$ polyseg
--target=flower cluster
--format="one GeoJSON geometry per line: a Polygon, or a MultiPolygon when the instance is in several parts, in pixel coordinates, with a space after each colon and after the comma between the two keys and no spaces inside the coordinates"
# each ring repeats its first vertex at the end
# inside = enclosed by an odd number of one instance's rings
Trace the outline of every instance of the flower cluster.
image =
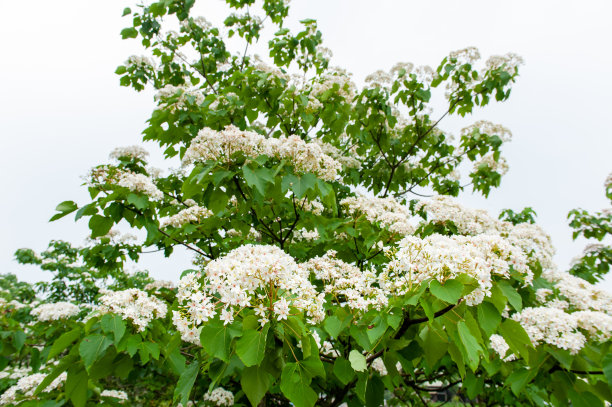
{"type": "Polygon", "coordinates": [[[374,286],[377,281],[377,277],[375,273],[367,271],[362,271],[357,267],[336,258],[336,251],[329,251],[323,256],[313,258],[299,266],[303,268],[314,275],[316,279],[323,282],[323,290],[325,294],[330,295],[342,306],[347,306],[354,310],[366,311],[371,308],[375,308],[379,310],[387,305],[388,301],[386,294],[382,289],[374,286]]]}
{"type": "Polygon", "coordinates": [[[119,400],[118,402],[121,404],[128,400],[128,395],[124,391],[116,390],[103,390],[100,394],[101,397],[106,397],[113,398],[119,400]]]}
{"type": "Polygon", "coordinates": [[[105,291],[99,300],[100,304],[99,311],[101,314],[110,313],[118,314],[124,319],[129,319],[136,327],[138,331],[142,332],[146,328],[150,321],[156,318],[164,318],[167,312],[167,307],[165,303],[154,296],[150,296],[145,292],[135,288],[121,291],[105,291]]]}
{"type": "Polygon", "coordinates": [[[172,216],[160,219],[160,227],[164,227],[171,226],[175,228],[179,228],[186,224],[193,223],[197,223],[206,218],[213,216],[213,212],[206,208],[197,206],[192,206],[182,210],[179,213],[172,216]]]}
{"type": "Polygon", "coordinates": [[[463,298],[469,306],[481,303],[485,296],[489,296],[492,285],[492,276],[496,275],[505,278],[510,278],[510,267],[523,276],[525,284],[530,284],[533,278],[533,274],[527,265],[527,258],[521,250],[499,236],[495,235],[461,236],[446,236],[435,234],[422,239],[415,236],[408,236],[399,242],[399,249],[395,254],[380,277],[381,287],[399,295],[407,293],[416,285],[428,280],[436,280],[442,283],[461,274],[466,274],[476,279],[480,286],[463,298]]]}
{"type": "Polygon", "coordinates": [[[449,196],[440,195],[432,198],[428,201],[423,200],[416,204],[415,211],[422,211],[426,212],[428,221],[432,221],[438,223],[453,222],[456,227],[459,234],[472,235],[476,235],[496,230],[496,225],[500,222],[493,218],[484,210],[466,208],[462,206],[449,196]]]}
{"type": "Polygon", "coordinates": [[[524,61],[522,57],[516,54],[512,53],[508,53],[505,55],[500,56],[498,55],[492,56],[487,60],[485,64],[487,69],[493,70],[502,68],[511,75],[514,75],[518,66],[523,65],[524,61]]]}
{"type": "Polygon", "coordinates": [[[544,307],[532,307],[524,308],[521,312],[513,314],[512,318],[521,324],[527,333],[533,345],[536,346],[543,342],[557,347],[563,349],[569,350],[571,354],[576,354],[583,348],[586,342],[586,338],[582,333],[578,331],[578,323],[576,317],[557,308],[542,306],[544,307]]]}
{"type": "Polygon", "coordinates": [[[499,335],[495,334],[494,334],[490,336],[490,345],[493,350],[503,359],[506,357],[506,354],[509,349],[509,346],[503,337],[499,335]]]}
{"type": "Polygon", "coordinates": [[[324,317],[322,306],[325,294],[318,294],[315,288],[308,279],[308,271],[298,266],[293,258],[275,246],[247,244],[233,250],[223,257],[213,260],[205,266],[202,272],[188,274],[179,281],[177,297],[180,305],[180,311],[174,313],[174,321],[184,339],[197,343],[199,339],[197,333],[198,326],[219,314],[222,321],[226,324],[231,323],[244,308],[252,308],[259,317],[262,325],[266,324],[271,317],[280,320],[287,319],[292,309],[302,310],[314,322],[320,322],[324,317]]]}
{"type": "Polygon", "coordinates": [[[154,64],[150,58],[146,56],[141,56],[133,55],[129,57],[128,58],[124,63],[126,67],[147,68],[154,68],[154,64]]]}
{"type": "Polygon", "coordinates": [[[474,169],[478,170],[480,166],[487,166],[490,170],[498,173],[502,176],[508,173],[509,167],[505,158],[500,156],[496,161],[493,154],[487,154],[479,160],[474,163],[474,169]]]}
{"type": "Polygon", "coordinates": [[[590,310],[603,312],[612,315],[612,295],[606,291],[597,287],[582,279],[565,272],[551,269],[543,271],[542,277],[546,280],[554,285],[554,289],[561,295],[563,299],[567,300],[571,306],[578,310],[586,311],[590,310]]]}
{"type": "Polygon", "coordinates": [[[222,388],[218,387],[211,391],[207,392],[204,396],[204,400],[211,403],[216,406],[223,407],[234,406],[234,397],[233,393],[222,388]]]}
{"type": "Polygon", "coordinates": [[[116,148],[109,154],[109,158],[118,160],[123,157],[126,157],[132,159],[146,161],[146,159],[149,155],[148,151],[143,148],[139,146],[133,145],[135,146],[119,147],[116,148]]]}
{"type": "Polygon", "coordinates": [[[170,290],[174,289],[176,287],[175,286],[174,282],[166,280],[157,280],[153,282],[148,284],[144,287],[145,290],[150,291],[157,291],[163,288],[170,290]]]}
{"type": "Polygon", "coordinates": [[[36,317],[40,321],[50,321],[64,319],[72,317],[78,315],[80,311],[79,307],[71,303],[67,302],[58,302],[56,303],[51,303],[43,304],[31,310],[31,314],[36,317]]]}
{"type": "Polygon", "coordinates": [[[379,224],[382,228],[386,228],[392,233],[396,233],[402,236],[413,234],[416,228],[411,222],[412,216],[409,209],[391,197],[383,198],[362,196],[344,198],[340,203],[350,216],[363,215],[370,222],[379,224]]]}
{"type": "Polygon", "coordinates": [[[230,125],[222,131],[215,131],[209,128],[201,130],[186,151],[182,161],[184,165],[207,160],[218,160],[225,163],[231,163],[234,155],[240,153],[247,157],[256,157],[263,154],[280,159],[285,159],[292,164],[297,171],[303,173],[312,173],[325,180],[332,181],[337,177],[338,173],[342,168],[341,164],[323,152],[317,143],[307,143],[297,136],[274,138],[267,138],[257,133],[250,131],[243,131],[234,126],[230,125]]]}
{"type": "Polygon", "coordinates": [[[125,171],[119,174],[117,184],[118,186],[127,188],[131,191],[145,194],[154,199],[159,200],[163,198],[163,194],[157,187],[149,177],[143,174],[139,174],[125,171]]]}
{"type": "Polygon", "coordinates": [[[479,50],[475,47],[466,47],[466,48],[454,51],[449,54],[449,59],[455,61],[459,64],[472,64],[477,61],[481,58],[479,50]]]}
{"type": "Polygon", "coordinates": [[[175,86],[169,84],[158,90],[155,98],[159,103],[159,109],[167,109],[172,112],[186,108],[189,103],[197,105],[204,103],[205,98],[203,92],[197,88],[189,88],[185,86],[175,86]]]}
{"type": "MultiPolygon", "coordinates": [[[[23,377],[13,386],[9,387],[0,397],[0,405],[19,404],[20,401],[26,399],[34,398],[34,391],[42,382],[47,376],[47,374],[41,373],[36,373],[31,375],[23,377]]],[[[64,384],[67,374],[64,372],[51,382],[43,391],[46,392],[50,392],[57,389],[64,384]]]]}
{"type": "Polygon", "coordinates": [[[480,120],[469,126],[462,129],[461,132],[461,136],[469,138],[475,134],[485,134],[489,136],[497,136],[504,142],[508,142],[512,139],[512,135],[511,131],[507,128],[499,124],[495,124],[491,122],[483,120],[480,120]]]}

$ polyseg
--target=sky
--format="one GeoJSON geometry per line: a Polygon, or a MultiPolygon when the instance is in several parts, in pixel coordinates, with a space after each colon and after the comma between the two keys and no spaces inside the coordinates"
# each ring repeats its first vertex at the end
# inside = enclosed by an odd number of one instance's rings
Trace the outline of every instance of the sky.
{"type": "MultiPolygon", "coordinates": [[[[603,191],[603,182],[612,169],[612,136],[607,118],[612,110],[612,54],[610,50],[612,3],[608,1],[502,1],[322,0],[293,0],[289,26],[304,18],[317,18],[327,47],[333,51],[332,64],[347,68],[359,84],[367,74],[379,69],[389,69],[398,61],[436,66],[450,51],[476,45],[484,57],[514,51],[527,61],[508,101],[487,107],[466,118],[451,117],[441,122],[440,127],[456,134],[463,128],[481,118],[505,125],[514,133],[513,141],[503,149],[511,169],[487,200],[466,191],[459,199],[466,206],[486,209],[495,215],[503,208],[533,207],[538,214],[538,223],[550,234],[557,249],[556,262],[564,270],[574,256],[581,254],[586,240],[572,241],[566,217],[569,210],[579,207],[596,211],[609,206],[603,191]]],[[[130,2],[115,0],[12,1],[0,0],[0,42],[3,52],[0,67],[3,84],[0,99],[0,139],[4,159],[0,160],[0,184],[5,192],[0,204],[3,232],[0,236],[0,273],[12,272],[28,282],[49,278],[43,272],[15,263],[13,252],[25,246],[41,252],[52,238],[82,244],[88,233],[86,222],[74,223],[69,216],[58,222],[48,223],[59,201],[87,202],[88,196],[80,178],[93,165],[106,162],[110,151],[117,146],[139,144],[146,120],[154,107],[151,92],[137,92],[120,86],[114,71],[130,54],[143,54],[136,41],[122,41],[118,32],[129,23],[120,13],[130,2]]],[[[179,254],[178,259],[145,258],[138,268],[148,268],[154,277],[162,279],[177,279],[183,269],[189,267],[188,256],[179,254]]],[[[214,21],[220,17],[221,0],[198,0],[195,12],[214,21]]],[[[612,292],[612,275],[602,285],[612,292]]],[[[153,164],[162,162],[159,153],[153,155],[153,164]]]]}

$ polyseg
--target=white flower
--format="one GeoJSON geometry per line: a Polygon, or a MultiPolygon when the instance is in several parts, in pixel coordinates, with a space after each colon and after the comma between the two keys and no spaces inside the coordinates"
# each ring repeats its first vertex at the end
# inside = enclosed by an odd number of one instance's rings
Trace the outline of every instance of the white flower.
{"type": "Polygon", "coordinates": [[[121,291],[105,291],[99,300],[101,304],[98,310],[101,314],[112,313],[120,315],[124,319],[131,320],[136,327],[138,331],[142,332],[146,328],[150,321],[156,318],[164,318],[167,312],[167,308],[166,304],[154,296],[150,296],[145,292],[135,288],[121,291]]]}
{"type": "Polygon", "coordinates": [[[204,396],[204,400],[212,402],[215,405],[221,407],[230,406],[234,406],[234,397],[233,393],[222,388],[218,387],[211,391],[207,392],[204,396]]]}
{"type": "Polygon", "coordinates": [[[124,391],[116,390],[103,390],[100,394],[101,397],[106,397],[118,399],[120,404],[121,404],[128,400],[128,395],[124,391]]]}
{"type": "Polygon", "coordinates": [[[69,318],[78,315],[80,311],[79,307],[71,303],[65,302],[59,302],[55,303],[42,304],[31,310],[30,313],[35,316],[36,316],[39,321],[50,321],[69,318]]]}
{"type": "Polygon", "coordinates": [[[213,212],[206,208],[198,206],[189,206],[191,207],[182,210],[177,214],[172,216],[160,219],[160,227],[164,227],[171,226],[177,228],[189,223],[197,223],[204,219],[208,218],[213,216],[213,212]]]}
{"type": "Polygon", "coordinates": [[[122,157],[126,157],[134,159],[138,159],[144,161],[145,161],[149,154],[145,149],[139,146],[130,146],[126,147],[118,147],[113,150],[110,154],[110,158],[116,159],[118,160],[122,157]]]}

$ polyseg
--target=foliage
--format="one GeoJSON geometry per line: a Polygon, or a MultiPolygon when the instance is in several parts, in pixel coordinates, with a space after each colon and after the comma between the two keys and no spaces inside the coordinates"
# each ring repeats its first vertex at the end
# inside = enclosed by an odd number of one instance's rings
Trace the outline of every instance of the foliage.
{"type": "MultiPolygon", "coordinates": [[[[87,221],[92,234],[83,248],[54,240],[41,255],[25,248],[15,253],[19,263],[36,265],[52,274],[51,280],[31,287],[8,276],[2,278],[0,373],[0,403],[27,406],[155,405],[360,406],[433,404],[445,397],[474,405],[600,405],[612,399],[612,359],[610,355],[612,297],[577,277],[555,270],[549,238],[534,222],[535,213],[529,208],[517,213],[507,209],[498,220],[481,211],[461,207],[451,198],[468,188],[487,196],[508,169],[500,150],[511,134],[502,126],[480,121],[466,127],[456,141],[438,125],[446,115],[466,116],[490,102],[507,100],[521,60],[516,55],[494,56],[477,70],[478,51],[471,48],[451,53],[434,69],[406,64],[372,74],[360,90],[345,71],[332,67],[315,20],[304,20],[297,34],[285,27],[289,4],[281,0],[225,0],[233,11],[219,28],[191,14],[194,0],[163,0],[123,11],[133,22],[120,33],[126,39],[138,38],[150,56],[133,56],[117,69],[121,85],[141,90],[148,86],[157,90],[157,105],[144,132],[144,140],[159,144],[168,160],[179,157],[183,165],[165,176],[147,165],[146,152],[136,146],[111,152],[112,163],[95,166],[87,176],[90,203],[61,202],[52,221],[71,215],[87,221]],[[195,254],[193,269],[183,271],[179,285],[151,280],[146,273],[126,274],[126,263],[154,250],[170,257],[178,245],[195,254]],[[267,43],[271,66],[247,52],[263,35],[264,22],[276,31],[267,43]],[[428,108],[434,90],[445,88],[447,107],[436,119],[428,108]],[[137,229],[142,238],[120,235],[118,229],[137,229]],[[227,37],[238,37],[242,45],[234,52],[227,37]],[[440,195],[428,200],[411,199],[430,191],[440,195]],[[180,31],[163,31],[173,19],[180,31]]],[[[611,230],[600,214],[575,213],[571,224],[587,237],[601,238],[611,230]]],[[[608,255],[581,262],[588,270],[575,273],[592,281],[608,271],[610,259],[608,255]]]]}

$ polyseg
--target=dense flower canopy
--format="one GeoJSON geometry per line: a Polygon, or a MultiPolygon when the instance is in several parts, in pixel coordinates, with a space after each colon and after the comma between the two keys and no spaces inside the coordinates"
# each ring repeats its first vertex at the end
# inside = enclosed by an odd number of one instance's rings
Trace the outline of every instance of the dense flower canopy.
{"type": "MultiPolygon", "coordinates": [[[[116,71],[123,86],[154,88],[156,105],[142,138],[157,145],[180,167],[161,170],[148,166],[148,152],[140,146],[120,147],[110,153],[110,162],[95,166],[84,178],[91,199],[86,203],[61,202],[52,221],[74,213],[76,220],[86,219],[91,233],[82,248],[54,240],[42,254],[23,248],[16,253],[17,260],[51,273],[51,280],[32,286],[5,275],[0,280],[0,316],[3,342],[0,351],[0,405],[86,406],[98,404],[208,406],[408,406],[435,403],[443,397],[472,405],[599,405],[612,399],[612,295],[594,286],[609,270],[612,250],[603,243],[589,246],[567,271],[556,268],[550,237],[536,224],[533,210],[504,210],[498,219],[485,211],[463,207],[456,197],[468,189],[487,196],[510,167],[500,153],[513,134],[504,126],[486,121],[468,122],[456,137],[440,127],[445,115],[468,116],[479,107],[508,98],[523,59],[511,53],[480,62],[480,51],[471,47],[449,53],[436,68],[405,63],[371,74],[360,87],[344,69],[330,66],[331,55],[314,20],[301,20],[302,30],[294,33],[284,25],[290,6],[283,0],[226,0],[230,14],[220,23],[193,14],[194,1],[162,0],[123,10],[133,23],[122,31],[123,38],[139,38],[148,55],[130,57],[116,71]],[[179,246],[193,255],[193,267],[182,272],[180,281],[153,281],[146,272],[129,273],[127,265],[155,252],[170,258],[179,246]],[[264,23],[276,30],[268,42],[269,60],[252,54],[248,48],[262,37],[264,23]],[[437,90],[447,99],[445,111],[434,114],[429,101],[437,90]],[[235,39],[243,43],[236,51],[231,44],[235,39]]],[[[569,221],[576,235],[601,241],[611,232],[612,212],[606,208],[599,212],[571,211],[569,221]]],[[[611,177],[605,181],[606,196],[612,200],[611,177]]]]}

